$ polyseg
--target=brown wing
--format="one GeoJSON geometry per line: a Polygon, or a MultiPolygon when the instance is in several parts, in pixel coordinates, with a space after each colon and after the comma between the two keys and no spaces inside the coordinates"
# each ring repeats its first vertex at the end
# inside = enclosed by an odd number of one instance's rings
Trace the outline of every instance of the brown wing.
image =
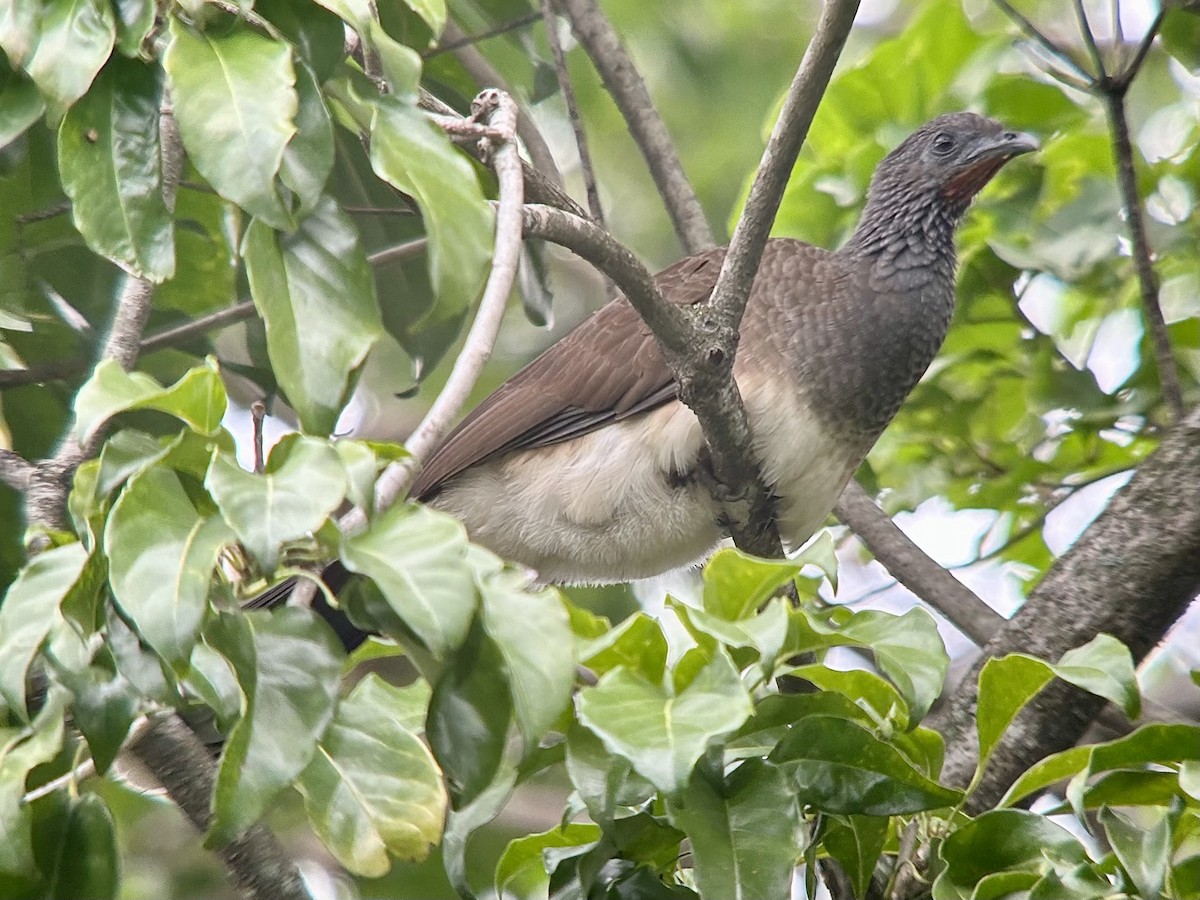
{"type": "MultiPolygon", "coordinates": [[[[604,306],[494,391],[457,426],[424,466],[411,492],[418,499],[430,497],[443,481],[488,458],[513,451],[549,445],[584,435],[612,422],[656,407],[675,397],[676,387],[654,337],[628,301],[620,296],[604,306]]],[[[669,300],[684,306],[707,299],[715,285],[725,253],[724,247],[683,259],[656,276],[656,283],[669,300]]]]}

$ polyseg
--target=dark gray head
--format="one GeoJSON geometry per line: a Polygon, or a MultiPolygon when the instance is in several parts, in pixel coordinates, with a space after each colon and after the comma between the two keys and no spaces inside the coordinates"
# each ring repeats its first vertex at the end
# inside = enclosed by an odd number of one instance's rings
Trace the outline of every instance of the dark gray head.
{"type": "Polygon", "coordinates": [[[1038,149],[1038,142],[1028,134],[1007,130],[1000,122],[973,113],[959,112],[940,116],[921,126],[885,157],[876,170],[869,189],[866,208],[851,244],[860,249],[876,249],[902,236],[911,244],[915,238],[940,248],[952,242],[953,231],[973,198],[1011,158],[1038,149]]]}

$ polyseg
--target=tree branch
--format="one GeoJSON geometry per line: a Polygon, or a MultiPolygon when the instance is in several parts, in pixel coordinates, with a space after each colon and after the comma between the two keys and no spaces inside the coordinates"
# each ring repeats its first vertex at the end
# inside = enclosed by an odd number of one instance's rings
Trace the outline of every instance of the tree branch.
{"type": "Polygon", "coordinates": [[[881,564],[902,584],[924,601],[937,610],[979,646],[984,646],[1006,622],[1005,618],[996,612],[949,572],[923,552],[877,505],[857,481],[851,479],[833,513],[860,538],[881,564]]]}
{"type": "Polygon", "coordinates": [[[11,450],[0,448],[0,481],[17,491],[27,490],[36,472],[36,466],[26,460],[19,454],[11,450]]]}
{"type": "MultiPolygon", "coordinates": [[[[1200,410],[1199,406],[1167,434],[1157,451],[1146,459],[1100,515],[1065,555],[1055,562],[1025,604],[985,647],[983,659],[1021,651],[1050,661],[1104,632],[1128,644],[1135,662],[1142,660],[1200,591],[1200,410]]],[[[1103,706],[1104,700],[1055,682],[1044,690],[1010,727],[968,805],[968,811],[993,807],[1011,783],[1036,760],[1074,745],[1103,706]]],[[[977,759],[975,720],[978,674],[982,659],[942,709],[928,721],[944,735],[947,751],[943,780],[959,787],[969,784],[977,759]]]]}
{"type": "Polygon", "coordinates": [[[667,129],[651,99],[645,85],[616,32],[593,0],[555,0],[571,21],[574,33],[587,53],[629,127],[631,134],[646,160],[653,179],[666,206],[679,240],[689,255],[712,248],[716,244],[700,203],[687,179],[667,129]]]}
{"type": "Polygon", "coordinates": [[[994,2],[1010,20],[1016,24],[1026,36],[1041,46],[1053,58],[1058,60],[1087,85],[1090,90],[1094,85],[1094,77],[1074,59],[1068,51],[1057,44],[1041,31],[1027,18],[1018,11],[1006,0],[994,0],[994,2]]]}
{"type": "Polygon", "coordinates": [[[692,348],[692,360],[680,378],[680,398],[697,413],[710,451],[714,476],[734,502],[725,504],[735,542],[744,549],[762,556],[779,556],[780,550],[771,497],[763,485],[756,465],[746,466],[746,460],[754,460],[747,417],[732,375],[740,325],[766,241],[793,165],[850,31],[859,5],[858,0],[831,0],[824,7],[816,29],[790,87],[737,226],[711,298],[688,312],[700,338],[692,348]]]}
{"type": "MultiPolygon", "coordinates": [[[[485,90],[473,102],[473,117],[486,119],[507,138],[487,153],[499,179],[499,201],[497,210],[495,247],[492,266],[475,319],[444,387],[420,424],[405,443],[411,457],[389,467],[376,483],[376,503],[381,509],[389,506],[406,491],[415,471],[429,454],[440,444],[459,412],[492,350],[516,275],[521,249],[521,222],[524,192],[522,169],[515,143],[516,104],[506,93],[496,90],[485,90]]],[[[363,512],[356,510],[341,519],[342,530],[353,530],[364,525],[363,512]]]]}
{"type": "Polygon", "coordinates": [[[447,20],[442,36],[454,45],[453,54],[480,89],[496,88],[505,92],[512,98],[517,107],[516,133],[528,152],[533,166],[549,178],[557,187],[562,188],[563,180],[552,153],[544,138],[536,126],[527,107],[516,99],[512,90],[503,76],[467,37],[465,33],[451,20],[447,20]]]}
{"type": "Polygon", "coordinates": [[[460,38],[452,41],[442,40],[434,47],[421,53],[422,59],[428,60],[444,53],[455,51],[461,47],[479,43],[489,39],[533,24],[542,18],[539,12],[530,12],[480,32],[469,35],[465,34],[460,38]]]}
{"type": "Polygon", "coordinates": [[[1180,379],[1164,317],[1159,303],[1157,282],[1138,189],[1133,152],[1125,110],[1125,87],[1115,87],[1104,92],[1105,105],[1117,168],[1118,181],[1132,245],[1132,253],[1144,312],[1152,338],[1162,391],[1175,419],[1182,418],[1185,410],[1180,379]]]}
{"type": "Polygon", "coordinates": [[[547,41],[554,59],[556,76],[565,104],[574,135],[591,218],[603,228],[604,220],[593,165],[586,135],[579,112],[573,87],[558,34],[557,19],[552,0],[540,0],[547,41]]]}
{"type": "MultiPolygon", "coordinates": [[[[547,204],[568,210],[577,215],[586,216],[586,212],[563,190],[551,182],[548,176],[542,173],[538,169],[521,160],[525,196],[535,202],[547,204]]],[[[422,109],[437,115],[458,119],[462,118],[454,109],[423,88],[419,88],[418,106],[422,109]]],[[[472,155],[480,162],[487,165],[487,160],[478,148],[478,135],[456,135],[451,132],[450,137],[452,141],[472,155]]]]}
{"type": "Polygon", "coordinates": [[[1083,0],[1074,0],[1073,5],[1080,30],[1093,63],[1096,67],[1097,73],[1096,78],[1101,81],[1107,79],[1107,71],[1084,7],[1083,0]]]}
{"type": "MultiPolygon", "coordinates": [[[[151,728],[130,750],[164,787],[171,798],[200,832],[206,831],[212,819],[211,804],[217,768],[209,751],[178,716],[171,714],[157,720],[151,728]]],[[[311,900],[297,868],[265,825],[253,826],[229,843],[216,849],[235,885],[255,900],[311,900]]]]}

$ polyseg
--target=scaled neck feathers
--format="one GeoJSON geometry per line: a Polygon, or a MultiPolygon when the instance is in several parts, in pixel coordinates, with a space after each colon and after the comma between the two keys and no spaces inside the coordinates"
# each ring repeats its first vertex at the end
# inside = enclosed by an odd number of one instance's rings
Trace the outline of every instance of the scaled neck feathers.
{"type": "Polygon", "coordinates": [[[857,229],[841,252],[852,258],[860,265],[868,266],[873,285],[908,290],[920,287],[936,279],[953,279],[955,266],[954,232],[969,204],[969,199],[946,195],[940,183],[913,177],[905,166],[880,168],[870,187],[867,203],[857,229]]]}

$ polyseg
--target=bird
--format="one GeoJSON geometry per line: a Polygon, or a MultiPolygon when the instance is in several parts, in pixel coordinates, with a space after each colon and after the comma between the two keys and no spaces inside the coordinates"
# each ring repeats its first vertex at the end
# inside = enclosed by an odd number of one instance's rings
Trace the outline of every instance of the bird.
{"type": "MultiPolygon", "coordinates": [[[[975,196],[1009,160],[1039,148],[1034,138],[974,112],[941,115],[918,128],[882,159],[872,178],[860,222],[844,245],[833,251],[781,236],[767,241],[745,310],[733,373],[742,396],[762,477],[775,499],[779,531],[787,548],[799,548],[823,524],[846,484],[935,357],[946,335],[955,305],[955,231],[975,196]]],[[[703,435],[695,415],[681,400],[659,344],[627,299],[618,295],[513,376],[471,411],[423,465],[410,497],[461,519],[472,541],[533,570],[544,584],[606,584],[646,578],[703,561],[726,536],[720,505],[712,495],[703,435]]],[[[710,297],[727,251],[720,247],[684,258],[655,276],[665,299],[686,306],[710,297]]]]}

